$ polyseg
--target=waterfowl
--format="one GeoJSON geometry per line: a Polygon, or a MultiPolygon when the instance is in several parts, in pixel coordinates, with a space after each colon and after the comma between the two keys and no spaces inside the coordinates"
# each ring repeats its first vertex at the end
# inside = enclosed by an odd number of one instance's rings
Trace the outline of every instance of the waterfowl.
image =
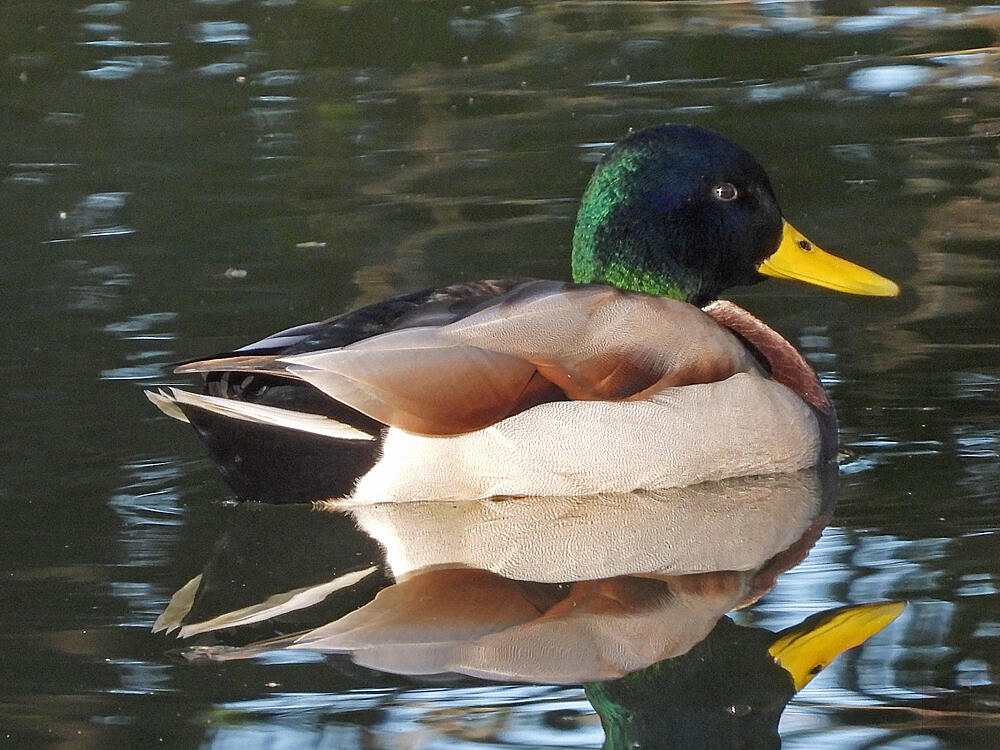
{"type": "Polygon", "coordinates": [[[581,202],[572,245],[573,283],[520,278],[463,283],[405,294],[319,322],[291,328],[229,353],[183,364],[175,372],[205,375],[203,394],[169,388],[147,394],[166,413],[193,426],[238,496],[268,501],[343,500],[359,503],[523,495],[575,495],[682,486],[723,478],[799,470],[832,459],[837,444],[835,412],[812,369],[788,342],[749,313],[717,296],[728,287],[757,283],[767,276],[799,280],[849,293],[886,296],[898,294],[896,283],[822,251],[785,221],[765,171],[749,152],[722,135],[697,127],[669,123],[634,132],[612,147],[595,170],[581,202]]]}

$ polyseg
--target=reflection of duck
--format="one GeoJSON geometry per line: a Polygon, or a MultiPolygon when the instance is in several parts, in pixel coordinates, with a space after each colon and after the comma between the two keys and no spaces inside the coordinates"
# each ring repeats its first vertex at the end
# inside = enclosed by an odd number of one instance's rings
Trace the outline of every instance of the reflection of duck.
{"type": "Polygon", "coordinates": [[[573,276],[581,285],[522,279],[461,284],[404,295],[322,322],[289,329],[227,355],[184,365],[178,371],[207,374],[207,396],[173,390],[149,395],[167,414],[192,423],[240,495],[284,500],[351,497],[358,502],[524,495],[573,495],[683,485],[735,476],[796,470],[830,457],[835,444],[835,417],[813,371],[784,339],[737,306],[720,301],[698,310],[729,286],[756,283],[766,275],[798,279],[850,293],[896,295],[895,283],[820,251],[783,220],[765,172],[747,151],[709,130],[668,124],[636,132],[613,148],[594,174],[581,205],[573,242],[573,276]]]}
{"type": "Polygon", "coordinates": [[[859,645],[893,621],[903,610],[902,602],[842,607],[822,612],[776,634],[762,628],[742,627],[723,617],[708,636],[680,658],[663,661],[619,680],[587,685],[586,694],[600,717],[605,733],[605,750],[632,748],[699,748],[719,750],[781,747],[776,727],[786,702],[841,652],[859,645]]]}
{"type": "MultiPolygon", "coordinates": [[[[832,506],[835,473],[811,470],[789,475],[742,478],[684,488],[576,498],[529,498],[525,500],[403,503],[357,506],[349,516],[383,546],[393,583],[379,591],[374,599],[312,630],[242,648],[198,650],[191,653],[226,660],[283,648],[346,655],[356,664],[388,673],[428,677],[447,675],[547,683],[574,683],[617,678],[688,650],[709,633],[722,614],[755,601],[773,585],[778,575],[801,560],[818,536],[832,506]]],[[[197,582],[200,623],[183,610],[194,598],[191,591],[179,594],[157,626],[167,630],[182,625],[182,637],[285,615],[335,593],[339,597],[371,570],[324,577],[295,573],[296,589],[271,595],[264,601],[219,614],[219,605],[232,607],[234,600],[211,590],[211,572],[225,571],[229,589],[243,577],[216,561],[197,582]],[[217,603],[214,610],[205,606],[212,597],[217,603]]],[[[310,549],[323,549],[323,532],[308,532],[304,521],[294,533],[310,549]]],[[[218,548],[243,560],[257,560],[256,551],[234,549],[232,544],[218,548]]],[[[343,513],[307,513],[318,522],[331,515],[343,529],[343,513]]]]}
{"type": "Polygon", "coordinates": [[[355,665],[385,673],[432,680],[452,680],[459,675],[497,681],[551,684],[575,684],[619,678],[667,658],[684,654],[710,632],[720,617],[745,601],[754,589],[754,573],[722,572],[676,576],[634,575],[561,584],[546,584],[509,579],[480,569],[445,568],[420,571],[381,590],[371,602],[332,622],[309,631],[241,647],[194,647],[185,652],[190,658],[229,661],[287,649],[347,656],[355,665]]]}
{"type": "Polygon", "coordinates": [[[819,618],[779,633],[734,626],[723,613],[753,603],[808,552],[831,511],[837,473],[811,470],[791,475],[733,479],[686,488],[609,496],[363,505],[346,512],[318,513],[307,506],[236,505],[229,531],[205,571],[177,593],[155,627],[189,637],[252,624],[258,636],[265,621],[275,623],[272,633],[321,621],[325,625],[244,646],[192,646],[182,652],[188,659],[222,661],[249,658],[288,649],[322,653],[365,685],[395,680],[462,682],[471,678],[499,681],[584,684],[607,732],[607,747],[771,747],[778,715],[791,694],[843,649],[858,644],[893,618],[893,604],[876,627],[867,614],[819,618]],[[362,566],[373,560],[373,542],[383,546],[387,576],[362,566]],[[302,549],[301,555],[270,555],[273,548],[302,549]]]}

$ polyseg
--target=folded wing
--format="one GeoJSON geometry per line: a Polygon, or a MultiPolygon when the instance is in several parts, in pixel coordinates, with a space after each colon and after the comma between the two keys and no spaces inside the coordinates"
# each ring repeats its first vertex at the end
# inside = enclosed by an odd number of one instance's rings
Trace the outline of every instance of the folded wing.
{"type": "Polygon", "coordinates": [[[498,297],[490,304],[445,325],[412,327],[391,331],[338,348],[287,355],[250,355],[190,363],[178,369],[183,372],[256,372],[304,381],[328,397],[385,424],[420,434],[451,435],[482,429],[539,403],[562,400],[639,400],[670,386],[718,381],[759,366],[736,337],[701,311],[682,302],[600,286],[576,286],[550,282],[539,282],[498,297]]]}

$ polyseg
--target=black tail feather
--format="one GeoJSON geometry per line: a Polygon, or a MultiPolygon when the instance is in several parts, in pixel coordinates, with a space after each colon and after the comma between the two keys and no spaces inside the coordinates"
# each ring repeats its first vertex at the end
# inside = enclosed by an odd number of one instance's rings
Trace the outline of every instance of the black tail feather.
{"type": "Polygon", "coordinates": [[[188,404],[178,404],[198,434],[229,485],[241,499],[277,503],[292,503],[342,498],[352,491],[358,478],[370,469],[377,460],[381,440],[344,440],[296,430],[291,430],[223,416],[188,404]]]}

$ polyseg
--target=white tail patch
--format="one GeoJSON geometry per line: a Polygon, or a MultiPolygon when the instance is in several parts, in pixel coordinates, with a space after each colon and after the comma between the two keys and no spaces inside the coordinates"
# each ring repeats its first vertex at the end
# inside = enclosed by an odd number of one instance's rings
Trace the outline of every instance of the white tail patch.
{"type": "Polygon", "coordinates": [[[301,431],[337,439],[372,441],[374,436],[343,423],[321,415],[284,409],[246,402],[194,393],[174,388],[157,391],[145,391],[148,399],[167,415],[184,422],[189,421],[178,404],[190,405],[226,417],[260,424],[301,431]]]}
{"type": "Polygon", "coordinates": [[[156,391],[146,390],[145,394],[150,401],[165,414],[170,417],[179,421],[187,423],[190,421],[177,405],[176,401],[162,391],[156,391]]]}

